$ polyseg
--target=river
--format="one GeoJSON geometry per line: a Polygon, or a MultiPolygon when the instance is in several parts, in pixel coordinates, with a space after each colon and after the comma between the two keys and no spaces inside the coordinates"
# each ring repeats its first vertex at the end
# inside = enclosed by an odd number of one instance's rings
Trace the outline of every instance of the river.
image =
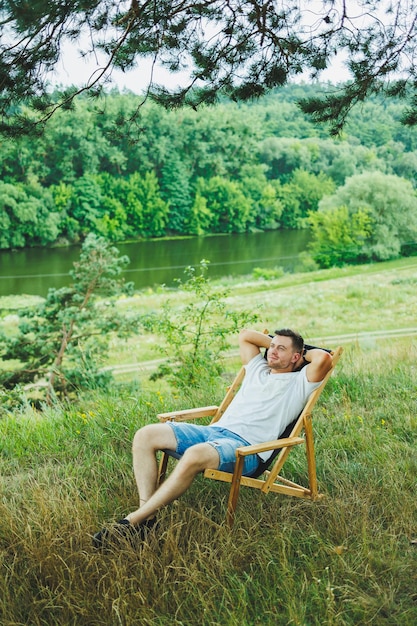
{"type": "MultiPolygon", "coordinates": [[[[297,261],[298,254],[305,249],[309,236],[309,231],[270,231],[258,233],[250,233],[179,239],[143,241],[131,243],[115,244],[120,254],[129,256],[130,262],[124,274],[127,280],[134,282],[136,290],[161,284],[174,285],[174,278],[184,278],[184,268],[190,265],[197,266],[203,258],[210,261],[208,276],[213,277],[231,276],[250,274],[255,267],[270,268],[281,267],[288,271],[293,270],[297,261]]],[[[51,287],[57,288],[70,284],[69,272],[74,261],[78,260],[80,249],[78,245],[62,248],[29,248],[12,251],[0,251],[0,296],[25,294],[45,296],[51,287]]]]}

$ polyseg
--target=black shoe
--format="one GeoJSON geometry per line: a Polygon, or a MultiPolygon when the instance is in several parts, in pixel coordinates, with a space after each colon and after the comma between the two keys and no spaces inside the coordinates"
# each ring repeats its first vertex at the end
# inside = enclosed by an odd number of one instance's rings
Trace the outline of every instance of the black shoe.
{"type": "Polygon", "coordinates": [[[118,521],[112,526],[108,528],[104,528],[93,535],[93,547],[97,549],[101,549],[118,545],[124,541],[133,545],[138,541],[145,541],[150,530],[156,525],[156,518],[153,518],[142,523],[136,526],[132,525],[127,519],[122,519],[118,521]]]}

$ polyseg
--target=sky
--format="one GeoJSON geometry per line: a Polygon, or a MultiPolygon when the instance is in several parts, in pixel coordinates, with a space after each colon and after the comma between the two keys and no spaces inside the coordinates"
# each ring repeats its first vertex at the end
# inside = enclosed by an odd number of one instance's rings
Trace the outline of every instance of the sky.
{"type": "MultiPolygon", "coordinates": [[[[81,56],[76,46],[67,43],[64,48],[62,59],[58,65],[55,75],[51,75],[50,80],[53,85],[62,85],[67,86],[72,85],[83,86],[93,79],[103,65],[98,57],[87,60],[81,56]]],[[[112,70],[111,77],[112,82],[120,91],[127,89],[135,93],[142,93],[148,84],[151,76],[151,62],[146,60],[140,59],[140,68],[135,69],[125,73],[119,70],[112,70]]],[[[178,79],[164,68],[158,67],[154,73],[154,82],[172,88],[178,86],[178,79]]]]}
{"type": "MultiPolygon", "coordinates": [[[[50,76],[51,84],[55,86],[67,86],[72,85],[83,86],[93,79],[102,66],[98,58],[92,58],[88,61],[82,58],[76,46],[66,43],[62,60],[57,67],[55,74],[50,76]]],[[[125,73],[118,70],[113,70],[111,76],[112,84],[121,91],[125,89],[140,94],[144,91],[149,82],[151,74],[151,61],[140,59],[140,67],[125,73]]],[[[349,72],[340,59],[333,63],[331,67],[320,74],[320,81],[336,83],[346,81],[349,77],[349,72]]],[[[177,75],[169,72],[161,66],[154,68],[153,82],[171,89],[180,86],[181,74],[177,75]]],[[[297,82],[308,81],[308,75],[299,75],[297,82]]]]}

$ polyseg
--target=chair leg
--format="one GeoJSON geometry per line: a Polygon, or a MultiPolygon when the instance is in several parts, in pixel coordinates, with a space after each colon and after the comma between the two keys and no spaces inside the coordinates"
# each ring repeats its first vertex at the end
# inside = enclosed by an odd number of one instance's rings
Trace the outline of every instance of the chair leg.
{"type": "Polygon", "coordinates": [[[311,415],[306,415],[304,421],[306,448],[307,462],[308,466],[309,486],[311,494],[311,499],[313,500],[317,499],[318,495],[318,487],[315,458],[314,447],[313,432],[311,415]]]}
{"type": "Polygon", "coordinates": [[[157,483],[158,488],[162,482],[164,482],[167,470],[169,455],[164,452],[162,452],[162,454],[159,465],[157,483]]]}
{"type": "Polygon", "coordinates": [[[240,481],[242,474],[244,463],[244,457],[238,455],[236,462],[231,485],[228,502],[226,520],[227,524],[230,528],[233,526],[235,517],[235,512],[237,505],[239,495],[240,485],[240,481]]]}

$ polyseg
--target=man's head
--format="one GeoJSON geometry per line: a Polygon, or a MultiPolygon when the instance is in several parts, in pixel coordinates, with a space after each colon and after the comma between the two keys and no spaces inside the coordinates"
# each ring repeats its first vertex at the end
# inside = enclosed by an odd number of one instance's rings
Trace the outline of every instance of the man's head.
{"type": "Polygon", "coordinates": [[[290,329],[285,328],[274,331],[274,336],[271,341],[267,356],[268,364],[273,372],[288,372],[292,371],[300,359],[302,355],[304,347],[304,341],[300,334],[290,329]]]}

